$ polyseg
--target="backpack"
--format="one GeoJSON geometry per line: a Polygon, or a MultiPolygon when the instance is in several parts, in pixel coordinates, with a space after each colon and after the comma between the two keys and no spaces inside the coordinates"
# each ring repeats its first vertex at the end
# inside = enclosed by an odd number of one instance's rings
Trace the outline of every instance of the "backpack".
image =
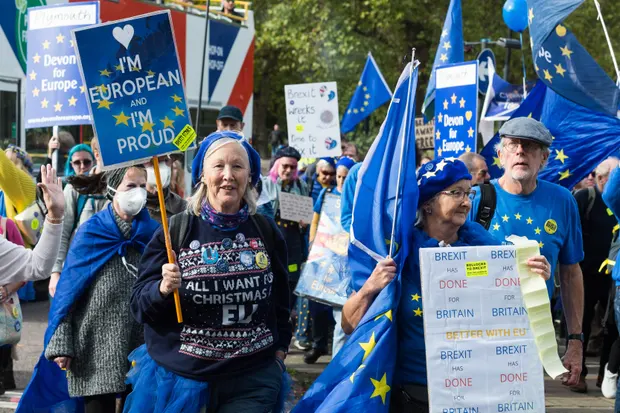
{"type": "Polygon", "coordinates": [[[602,272],[604,268],[606,274],[610,274],[612,271],[616,263],[620,249],[620,236],[619,225],[614,226],[614,234],[607,259],[602,263],[600,269],[599,267],[599,272],[602,272]]]}
{"type": "Polygon", "coordinates": [[[481,195],[480,202],[476,216],[475,222],[479,223],[487,230],[489,230],[496,208],[497,198],[496,190],[493,184],[489,183],[486,183],[479,185],[481,195]]]}
{"type": "Polygon", "coordinates": [[[71,230],[70,234],[73,234],[78,226],[80,218],[85,207],[88,198],[86,195],[80,194],[79,193],[77,200],[76,208],[74,217],[73,226],[72,230],[71,230]]]}
{"type": "MultiPolygon", "coordinates": [[[[0,305],[0,345],[17,344],[21,338],[21,329],[23,321],[23,317],[18,294],[16,292],[11,294],[5,302],[0,305]]],[[[4,238],[8,240],[6,227],[8,219],[0,216],[0,238],[4,238]]]]}

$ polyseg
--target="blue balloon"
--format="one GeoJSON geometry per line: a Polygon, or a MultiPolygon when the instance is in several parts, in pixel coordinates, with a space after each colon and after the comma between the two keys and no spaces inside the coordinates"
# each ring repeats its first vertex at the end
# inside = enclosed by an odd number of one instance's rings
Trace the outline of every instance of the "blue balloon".
{"type": "Polygon", "coordinates": [[[503,17],[505,24],[512,30],[521,33],[528,27],[528,23],[527,0],[507,0],[503,7],[503,17]]]}

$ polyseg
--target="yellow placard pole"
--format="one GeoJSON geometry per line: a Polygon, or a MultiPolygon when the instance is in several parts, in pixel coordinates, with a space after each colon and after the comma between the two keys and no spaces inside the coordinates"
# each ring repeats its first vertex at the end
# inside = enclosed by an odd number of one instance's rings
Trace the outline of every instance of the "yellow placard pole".
{"type": "MultiPolygon", "coordinates": [[[[168,259],[168,263],[175,264],[175,258],[172,247],[168,224],[163,190],[160,173],[158,157],[154,155],[152,162],[153,163],[156,180],[159,204],[160,208],[164,236],[168,259]]],[[[182,323],[183,321],[179,292],[176,288],[173,292],[177,319],[178,323],[182,323]]]]}

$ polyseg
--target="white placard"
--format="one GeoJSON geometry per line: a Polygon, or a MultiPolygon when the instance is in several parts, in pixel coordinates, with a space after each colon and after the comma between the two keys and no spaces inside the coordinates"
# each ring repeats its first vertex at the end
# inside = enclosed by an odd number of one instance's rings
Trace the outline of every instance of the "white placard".
{"type": "Polygon", "coordinates": [[[436,69],[436,88],[439,89],[471,85],[477,85],[477,75],[478,61],[473,61],[468,64],[461,64],[442,67],[436,69]]]}
{"type": "Polygon", "coordinates": [[[279,200],[280,208],[280,215],[282,219],[297,222],[304,221],[307,225],[312,222],[314,212],[313,209],[313,201],[312,197],[292,194],[284,192],[280,192],[279,200]]]}
{"type": "Polygon", "coordinates": [[[340,127],[338,108],[337,82],[327,82],[292,85],[286,85],[284,90],[286,103],[288,136],[288,144],[300,152],[302,157],[315,158],[341,156],[340,127]]]}
{"type": "Polygon", "coordinates": [[[545,412],[543,369],[522,298],[516,258],[516,246],[499,246],[495,247],[429,248],[420,250],[421,276],[430,412],[474,411],[480,413],[520,411],[545,412]]]}

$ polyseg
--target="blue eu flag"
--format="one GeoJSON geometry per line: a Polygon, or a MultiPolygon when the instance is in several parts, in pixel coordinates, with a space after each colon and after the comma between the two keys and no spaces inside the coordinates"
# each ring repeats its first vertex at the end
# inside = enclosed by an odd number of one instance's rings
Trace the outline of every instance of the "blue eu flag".
{"type": "Polygon", "coordinates": [[[357,86],[341,122],[341,133],[347,133],[353,130],[357,124],[363,120],[392,97],[392,93],[378,67],[371,53],[369,52],[365,66],[357,86]]]}
{"type": "Polygon", "coordinates": [[[528,0],[528,17],[532,43],[532,50],[535,67],[538,76],[550,88],[567,99],[594,111],[606,113],[612,116],[616,116],[620,91],[614,82],[581,45],[576,38],[561,22],[566,17],[583,2],[583,0],[528,0]]]}
{"type": "Polygon", "coordinates": [[[433,119],[435,113],[434,106],[436,82],[435,75],[435,69],[440,66],[453,63],[464,62],[464,47],[463,36],[462,13],[461,0],[451,0],[445,20],[441,36],[432,69],[431,74],[422,108],[422,112],[427,120],[433,119]]]}
{"type": "Polygon", "coordinates": [[[376,263],[375,259],[382,259],[388,255],[390,235],[394,227],[398,252],[393,256],[399,268],[399,274],[376,298],[343,348],[322,373],[295,408],[294,413],[316,412],[347,413],[360,411],[387,412],[393,384],[392,380],[396,359],[396,312],[400,297],[400,271],[411,248],[409,244],[414,223],[418,194],[415,159],[415,94],[418,77],[417,61],[414,68],[411,63],[405,68],[399,80],[384,123],[368,154],[360,171],[353,210],[352,234],[353,244],[349,249],[349,263],[357,266],[359,281],[368,278],[376,263]],[[366,257],[372,257],[369,265],[359,265],[366,257]],[[395,213],[397,217],[395,226],[392,225],[395,213]],[[398,190],[399,195],[397,204],[395,200],[398,190]]]}

